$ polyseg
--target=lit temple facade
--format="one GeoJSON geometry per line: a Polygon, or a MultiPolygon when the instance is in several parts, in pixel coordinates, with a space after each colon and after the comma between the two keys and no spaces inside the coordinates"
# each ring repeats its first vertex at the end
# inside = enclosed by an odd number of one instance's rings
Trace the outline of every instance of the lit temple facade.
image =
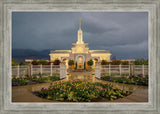
{"type": "Polygon", "coordinates": [[[50,51],[50,61],[52,62],[57,59],[58,59],[62,62],[66,62],[67,68],[68,66],[68,61],[70,60],[74,60],[75,65],[77,62],[77,69],[84,69],[84,65],[87,65],[87,63],[91,58],[94,62],[94,63],[93,67],[95,64],[95,62],[101,62],[101,60],[105,60],[110,61],[110,57],[111,55],[110,51],[102,50],[89,50],[88,43],[84,43],[83,38],[83,31],[81,29],[81,19],[79,22],[79,28],[77,36],[77,41],[76,43],[72,43],[72,47],[71,50],[60,50],[50,51]]]}

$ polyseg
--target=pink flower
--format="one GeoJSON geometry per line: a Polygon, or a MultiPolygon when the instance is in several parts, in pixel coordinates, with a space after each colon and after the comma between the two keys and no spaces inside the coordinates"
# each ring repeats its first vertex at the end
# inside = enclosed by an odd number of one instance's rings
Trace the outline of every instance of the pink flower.
{"type": "Polygon", "coordinates": [[[48,89],[44,87],[40,90],[48,91],[48,89]]]}
{"type": "Polygon", "coordinates": [[[95,86],[95,88],[100,88],[97,86],[95,86]]]}
{"type": "Polygon", "coordinates": [[[101,86],[100,90],[103,91],[104,90],[101,86]]]}

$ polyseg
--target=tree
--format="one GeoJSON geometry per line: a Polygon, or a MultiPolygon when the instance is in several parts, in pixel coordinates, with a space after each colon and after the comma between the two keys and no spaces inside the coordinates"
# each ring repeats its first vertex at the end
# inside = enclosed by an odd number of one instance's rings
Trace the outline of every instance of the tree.
{"type": "Polygon", "coordinates": [[[105,61],[107,60],[102,60],[101,63],[101,65],[109,65],[109,62],[105,61]]]}
{"type": "Polygon", "coordinates": [[[18,62],[17,64],[13,58],[12,59],[12,66],[17,66],[18,64],[18,62]]]}
{"type": "Polygon", "coordinates": [[[33,60],[32,63],[32,65],[38,65],[38,64],[37,60],[33,60]]]}
{"type": "Polygon", "coordinates": [[[38,63],[40,65],[48,65],[48,61],[44,60],[39,60],[38,63]]]}
{"type": "Polygon", "coordinates": [[[120,65],[121,63],[121,61],[119,60],[112,60],[111,65],[120,65]]]}
{"type": "Polygon", "coordinates": [[[143,57],[142,59],[141,57],[140,62],[142,65],[145,64],[145,60],[146,61],[143,57]]]}
{"type": "Polygon", "coordinates": [[[88,66],[92,66],[93,64],[93,60],[91,59],[87,62],[88,66]]]}
{"type": "Polygon", "coordinates": [[[70,66],[74,65],[74,61],[73,60],[69,60],[68,63],[69,67],[70,66]]]}
{"type": "Polygon", "coordinates": [[[145,65],[148,65],[148,58],[145,62],[145,65]]]}
{"type": "Polygon", "coordinates": [[[120,64],[125,65],[129,65],[129,62],[128,61],[124,61],[120,64]]]}
{"type": "Polygon", "coordinates": [[[147,64],[148,60],[149,59],[146,60],[143,58],[139,59],[136,59],[134,63],[136,65],[140,65],[147,64]]]}
{"type": "Polygon", "coordinates": [[[60,65],[60,60],[56,59],[53,63],[55,65],[60,65]]]}
{"type": "Polygon", "coordinates": [[[24,65],[23,61],[22,63],[21,61],[19,65],[24,65]]]}
{"type": "Polygon", "coordinates": [[[48,60],[46,65],[51,65],[52,62],[49,61],[48,60]]]}

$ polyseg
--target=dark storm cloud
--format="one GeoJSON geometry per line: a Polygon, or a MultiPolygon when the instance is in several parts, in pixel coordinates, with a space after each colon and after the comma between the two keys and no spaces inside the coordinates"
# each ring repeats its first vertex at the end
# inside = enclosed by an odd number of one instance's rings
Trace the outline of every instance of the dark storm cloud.
{"type": "Polygon", "coordinates": [[[114,54],[118,58],[142,58],[140,57],[148,58],[148,13],[146,12],[89,12],[59,12],[14,12],[12,16],[12,25],[13,29],[12,34],[12,47],[20,49],[32,49],[36,50],[51,49],[58,49],[63,50],[71,48],[71,44],[77,42],[77,31],[79,27],[79,18],[83,19],[82,20],[82,24],[83,36],[84,42],[89,43],[89,49],[101,49],[110,50],[113,56],[114,54]]]}

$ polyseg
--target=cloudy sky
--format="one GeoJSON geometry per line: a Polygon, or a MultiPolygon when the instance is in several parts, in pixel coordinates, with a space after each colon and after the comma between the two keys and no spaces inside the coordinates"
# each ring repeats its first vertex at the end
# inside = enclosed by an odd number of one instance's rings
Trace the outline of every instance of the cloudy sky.
{"type": "Polygon", "coordinates": [[[77,39],[77,31],[79,27],[79,18],[81,18],[82,22],[83,39],[85,43],[88,43],[90,49],[107,50],[111,50],[112,56],[116,56],[117,59],[142,58],[148,58],[148,12],[12,12],[12,49],[31,49],[39,51],[46,49],[51,50],[67,50],[71,49],[72,43],[76,43],[77,39]]]}

